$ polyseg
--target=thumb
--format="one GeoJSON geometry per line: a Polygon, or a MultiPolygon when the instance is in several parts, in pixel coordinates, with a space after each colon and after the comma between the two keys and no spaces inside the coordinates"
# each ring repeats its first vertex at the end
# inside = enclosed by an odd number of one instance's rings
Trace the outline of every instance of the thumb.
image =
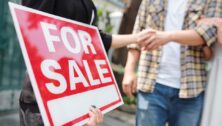
{"type": "Polygon", "coordinates": [[[90,116],[88,123],[84,126],[94,126],[95,125],[95,121],[96,119],[94,114],[90,108],[89,114],[89,118],[90,116]]]}

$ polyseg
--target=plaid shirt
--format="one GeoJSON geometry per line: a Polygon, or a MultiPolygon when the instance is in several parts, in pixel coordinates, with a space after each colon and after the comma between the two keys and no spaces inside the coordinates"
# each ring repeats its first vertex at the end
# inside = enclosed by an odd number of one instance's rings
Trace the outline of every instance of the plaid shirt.
{"type": "MultiPolygon", "coordinates": [[[[181,45],[181,81],[180,92],[179,94],[180,98],[192,98],[198,96],[202,92],[203,92],[206,86],[207,80],[207,73],[205,67],[205,62],[203,54],[202,47],[197,47],[191,46],[181,45]]],[[[186,10],[186,14],[184,20],[183,29],[194,29],[205,41],[208,46],[210,46],[216,42],[216,28],[213,26],[203,25],[197,26],[196,22],[200,17],[201,15],[205,15],[207,17],[222,17],[222,0],[188,0],[188,4],[186,10]]],[[[157,30],[164,31],[164,23],[167,11],[168,4],[167,0],[143,0],[139,10],[134,28],[134,34],[144,29],[149,28],[155,29],[157,30]]],[[[141,51],[141,53],[138,71],[138,89],[145,92],[152,92],[155,86],[160,62],[161,59],[162,49],[152,51],[141,51]]],[[[140,49],[138,45],[133,44],[128,46],[127,48],[140,49]]]]}

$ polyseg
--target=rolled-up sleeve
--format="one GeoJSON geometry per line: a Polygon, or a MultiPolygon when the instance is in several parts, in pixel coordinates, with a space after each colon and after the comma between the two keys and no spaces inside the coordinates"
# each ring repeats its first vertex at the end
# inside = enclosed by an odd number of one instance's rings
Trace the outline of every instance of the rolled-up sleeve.
{"type": "MultiPolygon", "coordinates": [[[[217,30],[215,26],[211,26],[202,24],[202,25],[196,27],[195,29],[198,34],[203,38],[206,43],[206,45],[210,46],[217,41],[217,30]]],[[[205,14],[204,14],[206,18],[214,17],[218,17],[222,18],[222,0],[209,0],[208,5],[206,5],[207,7],[205,9],[205,14]]]]}
{"type": "Polygon", "coordinates": [[[214,43],[216,42],[217,38],[217,31],[215,26],[211,26],[203,24],[201,25],[196,27],[195,30],[203,39],[206,43],[206,45],[210,46],[214,43]]]}

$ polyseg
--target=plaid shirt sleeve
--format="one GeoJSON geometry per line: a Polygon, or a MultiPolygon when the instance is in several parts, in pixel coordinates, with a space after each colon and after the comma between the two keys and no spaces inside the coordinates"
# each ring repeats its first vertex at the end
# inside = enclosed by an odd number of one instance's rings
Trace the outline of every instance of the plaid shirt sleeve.
{"type": "MultiPolygon", "coordinates": [[[[147,0],[142,0],[138,13],[136,19],[134,26],[133,33],[137,33],[144,29],[145,27],[144,25],[146,24],[147,4],[147,0]]],[[[130,49],[136,49],[140,50],[140,46],[137,44],[131,44],[127,46],[129,50],[130,49]]]]}
{"type": "MultiPolygon", "coordinates": [[[[216,42],[217,38],[216,39],[217,31],[215,26],[211,26],[203,24],[201,25],[196,27],[195,29],[198,34],[203,38],[208,46],[210,46],[214,43],[216,42]]],[[[222,0],[209,0],[209,2],[205,12],[205,16],[208,17],[222,17],[222,0]]]]}

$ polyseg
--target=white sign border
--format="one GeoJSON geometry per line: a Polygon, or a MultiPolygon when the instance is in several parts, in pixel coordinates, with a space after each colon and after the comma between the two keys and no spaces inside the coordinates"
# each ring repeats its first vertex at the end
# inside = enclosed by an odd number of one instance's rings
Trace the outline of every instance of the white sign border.
{"type": "MultiPolygon", "coordinates": [[[[50,126],[49,120],[47,116],[46,110],[45,110],[41,96],[39,91],[38,88],[36,80],[34,76],[34,73],[32,69],[30,61],[28,57],[28,53],[27,53],[22,35],[17,18],[15,13],[15,9],[18,9],[27,11],[45,16],[68,22],[77,24],[92,28],[92,29],[96,30],[97,34],[99,35],[100,43],[102,47],[104,52],[106,52],[100,35],[98,30],[97,27],[90,25],[85,24],[80,22],[76,22],[76,21],[61,17],[57,16],[47,13],[30,8],[20,5],[11,2],[7,2],[9,3],[10,10],[13,20],[19,41],[24,57],[25,63],[26,63],[28,72],[32,83],[33,89],[34,90],[37,101],[44,123],[46,126],[50,126]]],[[[117,84],[115,77],[111,68],[110,62],[108,62],[108,65],[111,71],[117,91],[117,92],[120,97],[121,102],[117,104],[102,111],[103,115],[104,114],[114,109],[119,106],[123,105],[123,101],[118,87],[117,84]]],[[[87,119],[84,120],[79,122],[77,125],[81,125],[80,126],[84,124],[89,120],[87,119]]],[[[106,60],[109,61],[107,56],[105,53],[106,60]]]]}

